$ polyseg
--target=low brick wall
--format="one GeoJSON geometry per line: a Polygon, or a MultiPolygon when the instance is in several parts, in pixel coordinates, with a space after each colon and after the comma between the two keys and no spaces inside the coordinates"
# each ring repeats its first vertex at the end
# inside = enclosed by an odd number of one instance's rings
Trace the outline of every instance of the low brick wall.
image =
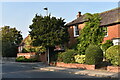
{"type": "Polygon", "coordinates": [[[18,52],[17,57],[23,56],[28,59],[31,58],[35,58],[36,57],[36,53],[32,52],[34,53],[19,53],[18,52]]]}
{"type": "MultiPolygon", "coordinates": [[[[79,68],[84,69],[91,70],[95,70],[95,65],[91,65],[83,64],[72,63],[68,63],[58,62],[55,64],[57,67],[61,67],[72,68],[77,68],[81,69],[79,68]]],[[[53,63],[50,63],[51,66],[53,63]]]]}
{"type": "Polygon", "coordinates": [[[107,66],[107,71],[112,72],[120,72],[120,67],[116,66],[107,66]]]}

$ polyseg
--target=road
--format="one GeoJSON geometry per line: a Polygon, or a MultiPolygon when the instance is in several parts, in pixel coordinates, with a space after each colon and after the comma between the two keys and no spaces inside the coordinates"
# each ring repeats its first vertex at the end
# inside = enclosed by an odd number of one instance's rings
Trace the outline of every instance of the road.
{"type": "Polygon", "coordinates": [[[97,78],[95,77],[86,76],[84,75],[73,74],[58,72],[46,71],[36,70],[38,69],[33,69],[33,67],[40,66],[41,65],[42,67],[42,64],[40,63],[19,63],[13,62],[15,63],[3,63],[2,66],[2,77],[5,78],[97,78]]]}

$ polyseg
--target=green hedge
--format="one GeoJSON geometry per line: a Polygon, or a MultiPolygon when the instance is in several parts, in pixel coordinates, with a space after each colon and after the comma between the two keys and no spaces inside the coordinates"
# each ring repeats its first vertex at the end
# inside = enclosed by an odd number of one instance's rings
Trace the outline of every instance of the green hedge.
{"type": "Polygon", "coordinates": [[[63,62],[63,57],[65,53],[63,52],[59,52],[58,55],[57,61],[59,62],[63,62]]]}
{"type": "Polygon", "coordinates": [[[120,66],[120,45],[114,45],[116,46],[112,46],[106,50],[106,56],[107,62],[108,60],[111,64],[115,65],[120,66]]]}
{"type": "Polygon", "coordinates": [[[16,58],[16,62],[37,62],[37,59],[36,58],[28,59],[23,56],[18,57],[16,58]]]}
{"type": "Polygon", "coordinates": [[[85,53],[86,57],[85,58],[85,63],[91,65],[96,65],[101,63],[103,59],[103,52],[99,46],[92,44],[90,44],[86,50],[85,53]]]}
{"type": "Polygon", "coordinates": [[[75,61],[74,57],[76,53],[77,54],[78,53],[74,50],[67,50],[65,53],[64,51],[62,55],[63,59],[62,57],[64,63],[74,63],[75,61]]]}
{"type": "Polygon", "coordinates": [[[106,40],[106,42],[105,43],[101,45],[102,50],[105,52],[106,52],[106,51],[109,47],[113,46],[113,42],[110,40],[106,40]]]}

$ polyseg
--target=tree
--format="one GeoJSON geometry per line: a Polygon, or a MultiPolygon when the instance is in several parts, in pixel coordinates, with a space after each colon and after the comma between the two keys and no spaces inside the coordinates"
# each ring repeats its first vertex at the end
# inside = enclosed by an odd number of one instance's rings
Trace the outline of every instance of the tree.
{"type": "Polygon", "coordinates": [[[17,53],[18,50],[17,49],[18,45],[21,43],[22,39],[23,39],[20,31],[19,31],[15,28],[10,28],[10,26],[5,26],[0,29],[0,33],[2,34],[0,38],[0,39],[2,42],[2,56],[5,57],[15,57],[17,53]]]}
{"type": "Polygon", "coordinates": [[[85,20],[86,18],[87,22],[85,22],[85,26],[80,32],[80,36],[77,38],[78,42],[77,48],[80,54],[85,54],[85,51],[89,44],[93,43],[94,44],[99,45],[103,40],[105,34],[103,30],[103,27],[98,27],[100,26],[100,22],[101,18],[100,18],[99,14],[94,14],[86,13],[85,16],[85,20]]]}
{"type": "Polygon", "coordinates": [[[46,47],[49,52],[49,50],[50,48],[55,46],[56,45],[64,44],[64,43],[68,41],[68,36],[67,27],[64,26],[65,22],[64,23],[64,19],[61,18],[51,17],[51,15],[47,16],[44,16],[44,17],[40,15],[40,16],[36,14],[32,21],[33,21],[32,26],[31,24],[29,28],[31,29],[30,33],[31,37],[33,40],[33,45],[36,46],[42,46],[46,47]]]}

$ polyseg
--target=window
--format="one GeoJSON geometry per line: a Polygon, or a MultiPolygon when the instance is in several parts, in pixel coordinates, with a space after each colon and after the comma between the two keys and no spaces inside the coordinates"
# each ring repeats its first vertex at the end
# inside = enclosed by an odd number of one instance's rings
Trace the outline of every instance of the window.
{"type": "Polygon", "coordinates": [[[79,32],[78,25],[76,25],[72,28],[74,28],[74,37],[75,37],[79,36],[79,32]]]}
{"type": "Polygon", "coordinates": [[[105,32],[105,36],[103,37],[108,37],[108,31],[107,27],[104,27],[103,30],[105,32]]]}

